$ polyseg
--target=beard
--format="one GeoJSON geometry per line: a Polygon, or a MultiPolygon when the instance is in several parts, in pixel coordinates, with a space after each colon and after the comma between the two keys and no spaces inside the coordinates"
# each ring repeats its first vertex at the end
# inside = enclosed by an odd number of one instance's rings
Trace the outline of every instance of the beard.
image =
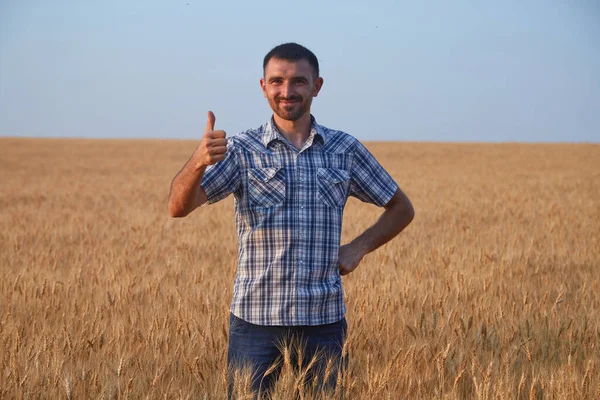
{"type": "Polygon", "coordinates": [[[268,102],[274,113],[282,119],[290,121],[296,121],[302,117],[305,113],[309,111],[312,99],[305,99],[301,96],[297,95],[289,98],[285,98],[277,95],[275,98],[268,98],[268,102]],[[285,105],[280,102],[286,100],[294,102],[292,104],[285,105]]]}

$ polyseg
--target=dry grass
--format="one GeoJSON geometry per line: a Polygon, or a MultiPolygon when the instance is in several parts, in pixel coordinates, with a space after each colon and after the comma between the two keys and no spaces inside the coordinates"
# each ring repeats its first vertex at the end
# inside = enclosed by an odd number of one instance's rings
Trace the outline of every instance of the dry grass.
{"type": "MultiPolygon", "coordinates": [[[[398,239],[367,257],[359,269],[344,280],[349,309],[349,374],[339,387],[350,399],[451,398],[597,398],[600,394],[600,145],[434,144],[371,144],[369,146],[414,201],[417,219],[398,239]]],[[[49,140],[0,139],[0,348],[0,398],[224,398],[228,308],[231,297],[237,251],[231,198],[179,221],[167,217],[166,202],[170,180],[194,149],[193,142],[49,140]]],[[[349,240],[375,221],[381,210],[351,200],[346,209],[344,237],[349,240]]],[[[276,398],[288,398],[298,378],[286,373],[277,387],[276,398]]]]}

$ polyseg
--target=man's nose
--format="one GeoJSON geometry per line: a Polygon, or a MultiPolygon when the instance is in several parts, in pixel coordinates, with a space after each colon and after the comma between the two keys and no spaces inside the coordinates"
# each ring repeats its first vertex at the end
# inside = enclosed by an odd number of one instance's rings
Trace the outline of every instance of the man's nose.
{"type": "Polygon", "coordinates": [[[291,84],[288,82],[284,82],[281,88],[281,92],[284,98],[290,98],[293,93],[293,89],[291,84]]]}

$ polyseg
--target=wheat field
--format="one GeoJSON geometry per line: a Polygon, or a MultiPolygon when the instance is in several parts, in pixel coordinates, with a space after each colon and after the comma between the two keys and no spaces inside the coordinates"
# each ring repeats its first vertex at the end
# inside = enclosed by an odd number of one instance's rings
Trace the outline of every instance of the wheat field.
{"type": "MultiPolygon", "coordinates": [[[[358,270],[343,279],[348,307],[348,371],[333,397],[352,399],[542,399],[600,398],[600,144],[498,144],[370,143],[366,144],[413,201],[416,219],[398,238],[366,257],[358,270]]],[[[223,399],[225,390],[228,308],[232,294],[237,252],[232,198],[195,212],[183,219],[170,219],[166,205],[170,181],[198,144],[190,141],[60,140],[1,138],[0,143],[0,375],[0,398],[223,399]]],[[[347,242],[373,223],[382,210],[351,199],[345,210],[343,238],[347,242]]],[[[275,390],[273,398],[306,398],[296,372],[287,367],[275,390]]],[[[243,398],[244,377],[237,382],[238,398],[243,398]]]]}

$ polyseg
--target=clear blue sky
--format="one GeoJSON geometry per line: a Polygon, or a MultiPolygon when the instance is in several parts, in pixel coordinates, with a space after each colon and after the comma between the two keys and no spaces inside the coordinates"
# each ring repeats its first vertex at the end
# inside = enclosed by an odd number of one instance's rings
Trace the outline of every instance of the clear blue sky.
{"type": "Polygon", "coordinates": [[[166,0],[128,1],[0,0],[0,136],[171,138],[201,138],[208,109],[215,111],[218,127],[231,134],[263,124],[272,114],[259,88],[263,57],[274,45],[293,40],[311,49],[320,60],[324,86],[311,111],[322,125],[344,130],[362,140],[459,141],[600,141],[600,4],[596,1],[491,1],[413,2],[389,1],[232,1],[166,0]]]}

